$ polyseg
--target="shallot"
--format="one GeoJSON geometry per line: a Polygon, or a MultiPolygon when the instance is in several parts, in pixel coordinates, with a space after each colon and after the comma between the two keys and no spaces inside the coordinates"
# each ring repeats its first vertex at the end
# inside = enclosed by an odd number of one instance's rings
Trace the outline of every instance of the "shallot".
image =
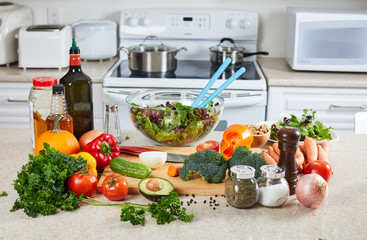
{"type": "Polygon", "coordinates": [[[326,198],[327,198],[328,192],[328,185],[326,181],[319,175],[315,173],[311,173],[303,176],[297,182],[295,190],[296,196],[299,202],[303,205],[310,208],[316,208],[321,205],[326,198]]]}

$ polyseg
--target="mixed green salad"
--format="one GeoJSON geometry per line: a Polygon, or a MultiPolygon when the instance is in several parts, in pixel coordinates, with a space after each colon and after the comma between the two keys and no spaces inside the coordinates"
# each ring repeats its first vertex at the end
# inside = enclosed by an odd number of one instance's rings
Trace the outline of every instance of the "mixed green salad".
{"type": "Polygon", "coordinates": [[[287,126],[296,128],[300,131],[301,135],[300,141],[304,140],[306,136],[310,137],[316,140],[326,139],[331,140],[332,138],[330,131],[332,127],[325,128],[320,121],[315,120],[316,111],[309,109],[304,109],[302,117],[300,118],[292,114],[290,118],[284,117],[284,119],[278,121],[271,126],[271,134],[270,138],[274,140],[278,140],[276,135],[278,130],[283,127],[287,126]]]}
{"type": "Polygon", "coordinates": [[[218,107],[219,103],[214,104],[212,101],[206,108],[197,108],[190,106],[186,106],[179,102],[174,102],[170,103],[169,100],[164,106],[163,104],[152,107],[140,107],[139,105],[135,104],[130,108],[133,124],[144,134],[158,143],[169,145],[183,145],[188,144],[201,138],[208,134],[213,128],[219,120],[220,114],[220,108],[218,107]]]}

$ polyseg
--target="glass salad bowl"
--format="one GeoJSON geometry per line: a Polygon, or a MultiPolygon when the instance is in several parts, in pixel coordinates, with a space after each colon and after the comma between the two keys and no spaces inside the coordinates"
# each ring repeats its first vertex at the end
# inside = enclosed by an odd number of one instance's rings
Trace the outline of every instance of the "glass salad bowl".
{"type": "Polygon", "coordinates": [[[204,108],[197,108],[190,106],[200,93],[189,90],[148,90],[150,91],[137,92],[128,96],[126,100],[132,122],[135,127],[144,135],[155,142],[162,145],[175,146],[189,145],[203,138],[213,131],[217,125],[223,112],[224,102],[223,98],[218,96],[204,108]]]}

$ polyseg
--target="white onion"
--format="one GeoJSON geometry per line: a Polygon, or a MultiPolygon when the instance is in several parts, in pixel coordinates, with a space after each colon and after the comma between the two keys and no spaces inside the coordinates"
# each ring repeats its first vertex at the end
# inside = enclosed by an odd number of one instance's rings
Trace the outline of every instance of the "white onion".
{"type": "Polygon", "coordinates": [[[142,163],[147,166],[153,169],[161,167],[166,161],[167,157],[167,153],[166,152],[156,151],[150,151],[148,152],[144,152],[138,155],[142,163]]]}
{"type": "Polygon", "coordinates": [[[307,207],[313,208],[317,208],[327,197],[328,193],[328,185],[326,181],[319,175],[315,173],[311,173],[303,176],[298,180],[295,190],[296,196],[299,202],[303,205],[307,207]]]}

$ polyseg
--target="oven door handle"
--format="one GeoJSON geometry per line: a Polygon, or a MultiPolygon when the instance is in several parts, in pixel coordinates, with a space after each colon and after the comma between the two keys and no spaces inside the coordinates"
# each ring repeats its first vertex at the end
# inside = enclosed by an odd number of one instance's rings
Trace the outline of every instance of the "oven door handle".
{"type": "Polygon", "coordinates": [[[103,98],[104,102],[112,103],[114,104],[118,103],[120,105],[127,105],[125,100],[127,96],[131,94],[133,92],[129,91],[113,90],[108,89],[104,89],[103,92],[103,98]]]}
{"type": "Polygon", "coordinates": [[[252,106],[260,104],[265,101],[265,96],[262,94],[255,94],[253,95],[249,95],[241,97],[227,98],[223,99],[225,100],[225,108],[237,107],[241,107],[252,106]]]}

